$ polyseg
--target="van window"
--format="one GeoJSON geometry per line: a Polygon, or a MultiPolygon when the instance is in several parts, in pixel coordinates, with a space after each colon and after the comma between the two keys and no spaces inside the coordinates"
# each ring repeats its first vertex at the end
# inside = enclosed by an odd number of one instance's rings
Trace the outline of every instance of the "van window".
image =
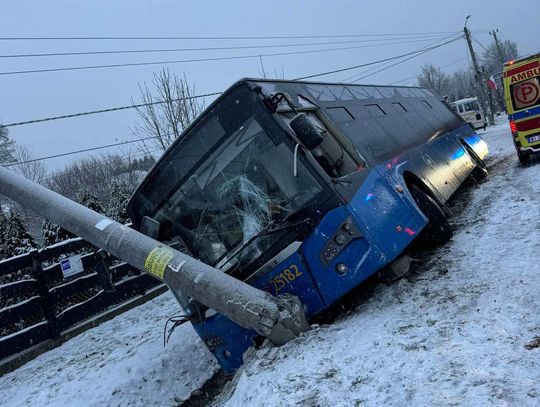
{"type": "Polygon", "coordinates": [[[463,104],[464,110],[466,112],[476,111],[480,109],[479,108],[478,102],[474,101],[472,102],[467,102],[463,104]]]}
{"type": "Polygon", "coordinates": [[[458,107],[459,113],[463,113],[463,105],[459,104],[458,107]]]}

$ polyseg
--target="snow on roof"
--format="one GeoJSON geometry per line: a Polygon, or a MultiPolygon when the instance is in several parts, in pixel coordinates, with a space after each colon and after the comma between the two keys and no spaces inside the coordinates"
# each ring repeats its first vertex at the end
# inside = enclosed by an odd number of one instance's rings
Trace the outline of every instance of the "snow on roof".
{"type": "Polygon", "coordinates": [[[471,98],[466,98],[458,100],[451,102],[454,104],[459,104],[464,103],[473,102],[478,100],[477,97],[469,97],[471,98]]]}

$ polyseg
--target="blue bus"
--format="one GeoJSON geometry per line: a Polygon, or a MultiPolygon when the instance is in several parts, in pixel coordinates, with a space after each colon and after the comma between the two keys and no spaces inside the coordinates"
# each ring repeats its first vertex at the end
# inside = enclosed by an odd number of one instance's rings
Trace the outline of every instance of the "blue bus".
{"type": "MultiPolygon", "coordinates": [[[[480,178],[487,174],[483,160],[487,153],[487,145],[439,96],[426,89],[414,87],[355,85],[292,81],[243,79],[231,86],[196,119],[161,157],[132,196],[128,208],[133,223],[139,230],[187,253],[220,270],[274,295],[291,293],[301,300],[308,318],[316,316],[375,273],[396,261],[414,243],[436,246],[449,239],[452,233],[446,218],[445,203],[471,173],[480,178]]],[[[226,373],[241,366],[244,351],[258,341],[256,333],[241,326],[179,292],[173,292],[193,326],[226,373]]]]}

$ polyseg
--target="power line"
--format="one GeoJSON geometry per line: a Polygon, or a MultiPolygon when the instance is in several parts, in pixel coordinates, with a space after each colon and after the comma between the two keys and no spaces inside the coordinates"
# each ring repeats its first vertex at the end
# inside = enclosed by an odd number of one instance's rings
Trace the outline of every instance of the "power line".
{"type": "MultiPolygon", "coordinates": [[[[165,103],[168,101],[157,101],[157,102],[129,105],[90,111],[64,115],[24,121],[9,123],[2,126],[5,127],[13,127],[22,125],[39,123],[43,122],[63,119],[84,116],[117,111],[165,103]]],[[[419,52],[427,48],[421,48],[421,49],[397,56],[350,67],[340,69],[297,78],[292,80],[299,80],[317,77],[339,72],[347,71],[359,68],[397,59],[419,52]]],[[[223,92],[215,92],[201,95],[197,95],[183,99],[185,100],[217,96],[223,92]]],[[[173,99],[173,101],[178,101],[182,99],[173,99]]],[[[444,43],[437,46],[445,45],[447,43],[444,43]]]]}
{"type": "Polygon", "coordinates": [[[459,37],[436,46],[430,48],[420,52],[407,58],[397,62],[391,65],[381,69],[375,72],[362,76],[359,78],[352,81],[354,83],[366,78],[374,75],[400,64],[424,54],[442,46],[456,41],[460,39],[461,37],[460,35],[459,37]]]}
{"type": "Polygon", "coordinates": [[[103,109],[77,113],[31,120],[11,123],[0,126],[3,127],[11,127],[29,124],[33,124],[43,122],[63,119],[76,117],[96,114],[123,110],[155,105],[167,103],[171,101],[189,100],[208,97],[220,95],[223,92],[215,92],[211,93],[203,94],[184,98],[178,98],[170,100],[128,105],[110,108],[103,109]]]}
{"type": "Polygon", "coordinates": [[[411,56],[407,58],[390,65],[371,73],[362,76],[352,81],[352,83],[355,83],[361,80],[379,73],[386,70],[403,63],[411,59],[415,58],[428,52],[432,50],[431,49],[427,49],[429,50],[426,50],[411,56]]]}
{"type": "MultiPolygon", "coordinates": [[[[346,78],[341,81],[346,83],[354,81],[354,80],[363,75],[367,73],[376,71],[382,68],[389,66],[391,66],[394,60],[390,60],[392,61],[387,61],[383,63],[379,64],[355,74],[346,78]]],[[[421,52],[426,48],[422,48],[415,51],[421,52]]]]}
{"type": "MultiPolygon", "coordinates": [[[[467,57],[463,57],[441,67],[440,68],[440,69],[444,69],[448,67],[458,63],[467,59],[467,57]]],[[[411,79],[415,79],[419,76],[418,75],[414,75],[414,76],[409,77],[396,81],[389,83],[389,85],[391,85],[399,83],[404,82],[411,79]]]]}
{"type": "MultiPolygon", "coordinates": [[[[374,69],[378,69],[379,66],[384,66],[392,62],[393,60],[391,61],[387,61],[383,63],[374,65],[374,66],[365,70],[360,73],[361,74],[365,72],[368,72],[374,69]]],[[[359,73],[356,73],[352,75],[347,77],[347,78],[341,79],[338,81],[345,83],[346,83],[355,78],[359,76],[359,73]]]]}
{"type": "MultiPolygon", "coordinates": [[[[129,160],[127,161],[132,160],[147,156],[150,156],[154,158],[156,158],[152,155],[157,152],[164,151],[160,148],[155,148],[150,150],[136,154],[130,155],[126,158],[126,154],[124,154],[124,159],[129,160]]],[[[47,177],[40,179],[40,183],[43,182],[49,181],[55,179],[57,174],[53,172],[53,174],[47,177]]],[[[27,162],[16,162],[11,166],[15,166],[24,164],[27,162]]]]}
{"type": "Polygon", "coordinates": [[[139,142],[143,142],[152,139],[154,139],[172,134],[173,133],[159,136],[154,136],[140,139],[132,140],[125,141],[111,144],[98,146],[90,148],[83,149],[67,152],[57,154],[18,162],[2,165],[5,167],[9,167],[19,165],[56,158],[62,157],[75,154],[103,149],[117,146],[130,144],[139,142]]]}
{"type": "MultiPolygon", "coordinates": [[[[374,67],[353,75],[343,80],[345,82],[351,81],[356,79],[366,74],[367,73],[379,70],[380,68],[384,68],[393,66],[391,61],[384,63],[379,66],[374,67]]],[[[432,46],[439,45],[442,41],[447,40],[453,36],[448,36],[440,40],[438,40],[423,47],[416,50],[419,53],[424,52],[422,51],[426,50],[432,46]]]]}
{"type": "Polygon", "coordinates": [[[402,58],[411,55],[417,54],[424,51],[427,52],[440,47],[446,45],[459,39],[461,36],[453,39],[445,42],[441,44],[426,48],[422,50],[418,50],[396,56],[379,60],[350,67],[329,71],[324,72],[322,73],[295,78],[294,80],[300,80],[312,78],[351,70],[371,65],[377,64],[383,62],[390,61],[402,58]]]}
{"type": "Polygon", "coordinates": [[[235,60],[277,56],[296,55],[314,53],[337,51],[372,47],[377,46],[384,46],[408,43],[408,41],[380,44],[330,48],[314,50],[283,52],[264,54],[257,54],[236,56],[222,57],[200,58],[180,60],[130,63],[109,64],[54,68],[39,69],[16,71],[10,71],[0,72],[0,76],[35,73],[56,72],[64,71],[85,70],[110,68],[127,67],[141,66],[162,65],[184,63],[201,62],[208,62],[230,60],[235,60]]]}
{"type": "MultiPolygon", "coordinates": [[[[122,50],[88,51],[62,52],[57,52],[25,54],[12,54],[0,55],[0,58],[16,58],[39,57],[66,56],[99,55],[122,54],[145,53],[180,52],[203,51],[230,50],[253,49],[276,48],[301,47],[320,45],[327,45],[350,44],[371,42],[384,42],[378,46],[385,42],[390,41],[410,39],[413,42],[429,41],[431,39],[440,38],[440,36],[431,36],[429,37],[412,37],[390,38],[365,39],[361,40],[347,41],[321,42],[300,43],[290,44],[270,44],[254,45],[238,46],[216,47],[190,48],[175,48],[153,49],[122,50]]],[[[395,44],[403,43],[402,41],[395,44]]]]}
{"type": "Polygon", "coordinates": [[[471,37],[473,40],[474,41],[482,48],[486,51],[488,51],[488,49],[480,42],[473,36],[471,34],[471,37]]]}
{"type": "Polygon", "coordinates": [[[392,33],[370,34],[345,34],[323,35],[309,35],[287,36],[226,36],[204,37],[189,37],[185,36],[175,37],[145,37],[125,36],[121,37],[103,36],[94,36],[84,37],[80,36],[66,37],[0,37],[0,41],[20,41],[63,40],[74,40],[78,41],[93,40],[178,40],[257,40],[280,39],[297,39],[330,38],[348,38],[363,37],[414,36],[437,35],[446,35],[453,32],[420,32],[418,33],[392,33]]]}
{"type": "MultiPolygon", "coordinates": [[[[68,152],[53,155],[15,163],[5,165],[6,167],[23,164],[55,158],[86,152],[107,148],[123,145],[146,141],[147,140],[159,138],[161,136],[152,136],[154,137],[142,138],[144,139],[131,140],[100,146],[84,149],[68,152]]],[[[454,41],[458,40],[460,37],[451,40],[446,42],[442,44],[428,48],[422,51],[415,51],[413,55],[409,58],[405,60],[401,61],[396,64],[398,64],[439,47],[445,45],[454,41]]],[[[328,73],[323,73],[319,75],[324,75],[328,73]]],[[[130,108],[135,106],[129,107],[122,107],[125,108],[130,108]]],[[[410,53],[403,55],[412,55],[410,53]]],[[[112,111],[110,109],[103,111],[112,111]]],[[[313,75],[310,77],[317,76],[318,75],[313,75]]],[[[141,106],[148,105],[149,104],[144,104],[141,106]]],[[[115,108],[115,110],[119,110],[119,108],[115,108]]],[[[86,114],[90,114],[88,111],[86,114]]],[[[164,101],[160,103],[165,103],[164,101]]],[[[79,113],[78,115],[83,115],[79,113]]],[[[363,78],[359,78],[359,80],[363,78]]],[[[57,117],[56,119],[61,117],[57,117]]],[[[395,59],[396,57],[392,58],[395,59]]]]}

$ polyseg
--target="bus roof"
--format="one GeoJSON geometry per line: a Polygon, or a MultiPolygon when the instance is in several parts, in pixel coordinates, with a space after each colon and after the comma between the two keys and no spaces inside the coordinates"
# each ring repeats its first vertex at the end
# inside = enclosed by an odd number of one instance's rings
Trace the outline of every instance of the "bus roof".
{"type": "MultiPolygon", "coordinates": [[[[172,154],[175,148],[182,139],[207,117],[221,101],[241,86],[247,86],[253,89],[259,88],[266,95],[282,92],[289,94],[295,105],[302,106],[306,103],[311,105],[310,98],[323,109],[356,105],[362,108],[369,109],[373,108],[377,112],[371,113],[365,110],[364,115],[360,115],[357,125],[362,127],[361,131],[355,127],[355,133],[372,133],[376,135],[391,128],[401,132],[403,141],[415,136],[417,131],[423,136],[432,136],[436,127],[446,127],[443,122],[447,122],[456,116],[448,108],[444,106],[440,96],[433,92],[419,87],[352,84],[293,80],[280,80],[243,78],[232,85],[213,101],[182,133],[168,148],[157,161],[133,193],[127,207],[131,207],[133,201],[136,196],[152,178],[163,161],[172,154]],[[410,128],[408,132],[403,131],[407,124],[401,116],[407,111],[415,125],[408,124],[410,128]],[[423,116],[414,109],[430,112],[429,116],[423,116]],[[387,112],[383,111],[378,105],[389,104],[387,112]],[[414,104],[410,111],[405,107],[408,103],[414,104]],[[415,130],[413,126],[420,126],[421,129],[415,130]],[[385,121],[384,127],[379,123],[385,121]],[[406,137],[409,132],[412,137],[406,137]]],[[[328,114],[338,114],[343,113],[343,109],[327,110],[328,114]]]]}

